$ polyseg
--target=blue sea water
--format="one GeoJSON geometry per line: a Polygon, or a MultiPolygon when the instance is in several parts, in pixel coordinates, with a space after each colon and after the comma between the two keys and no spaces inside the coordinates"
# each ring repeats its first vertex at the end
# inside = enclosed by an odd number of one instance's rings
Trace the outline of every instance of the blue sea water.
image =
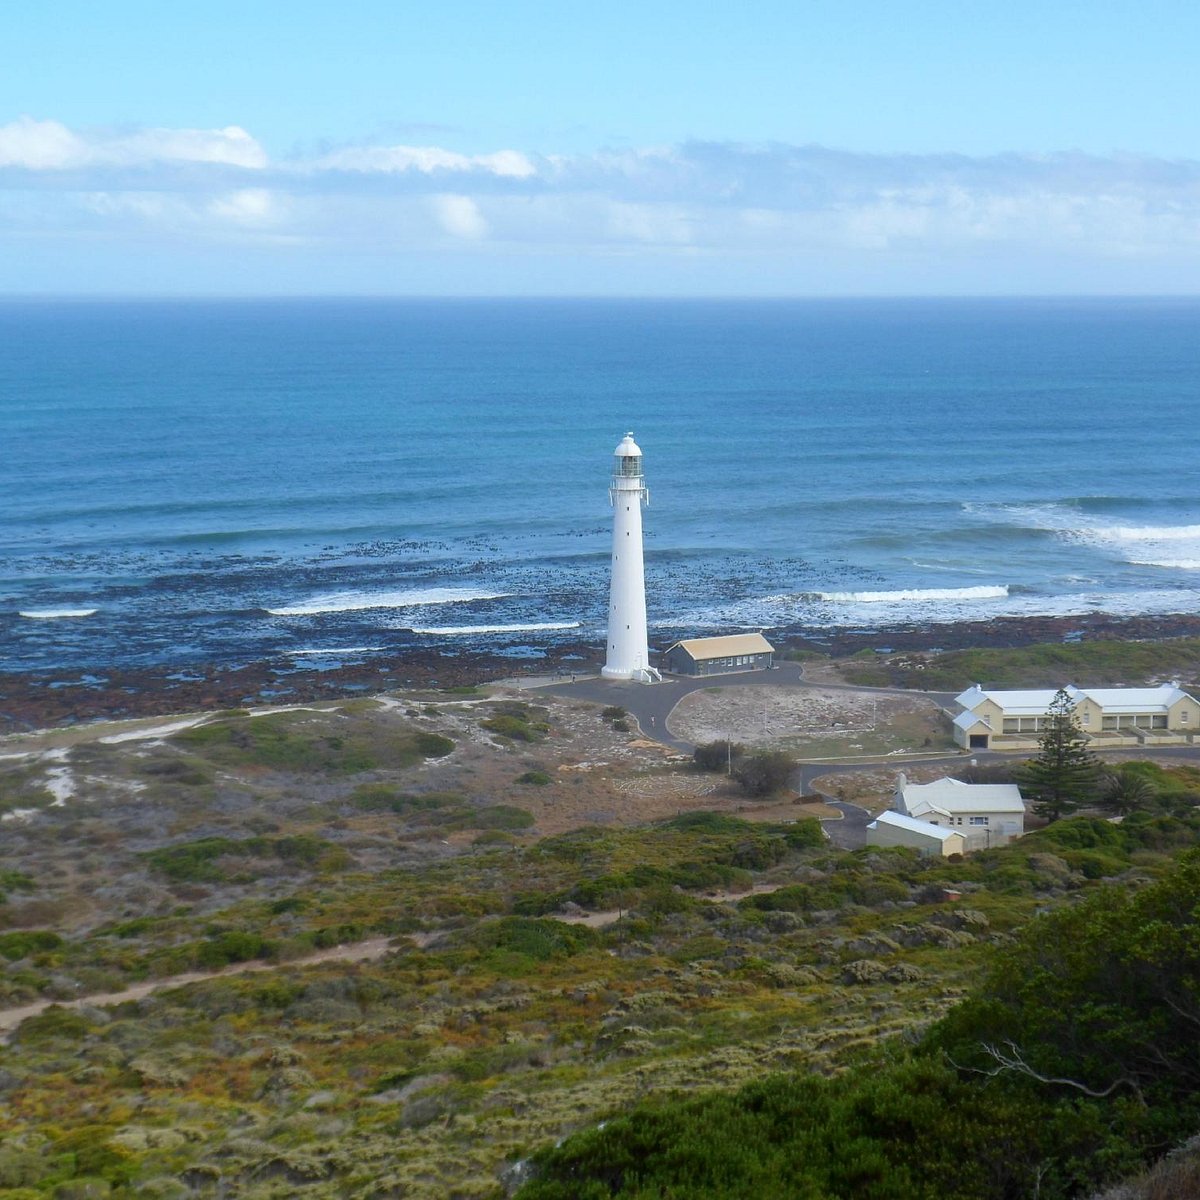
{"type": "Polygon", "coordinates": [[[556,639],[600,641],[606,603],[611,452],[626,430],[636,431],[651,488],[646,548],[652,643],[671,633],[796,625],[883,628],[905,622],[975,620],[997,615],[1195,611],[1200,605],[1200,495],[1194,430],[1200,408],[1200,300],[436,301],[434,300],[0,301],[0,670],[70,669],[351,656],[411,645],[523,649],[556,639]]]}

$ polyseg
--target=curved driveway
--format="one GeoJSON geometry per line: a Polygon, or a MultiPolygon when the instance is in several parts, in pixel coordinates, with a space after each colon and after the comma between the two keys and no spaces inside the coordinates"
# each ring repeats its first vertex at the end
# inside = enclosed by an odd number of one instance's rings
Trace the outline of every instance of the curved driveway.
{"type": "Polygon", "coordinates": [[[838,683],[811,683],[805,679],[802,664],[785,661],[768,671],[751,671],[699,677],[668,676],[660,683],[650,685],[625,681],[612,681],[595,677],[538,688],[553,694],[608,705],[619,705],[637,720],[643,734],[682,753],[691,754],[695,745],[676,736],[668,728],[668,718],[680,701],[691,692],[716,687],[819,687],[825,690],[925,696],[946,709],[952,701],[954,693],[915,692],[896,688],[870,688],[838,683]]]}

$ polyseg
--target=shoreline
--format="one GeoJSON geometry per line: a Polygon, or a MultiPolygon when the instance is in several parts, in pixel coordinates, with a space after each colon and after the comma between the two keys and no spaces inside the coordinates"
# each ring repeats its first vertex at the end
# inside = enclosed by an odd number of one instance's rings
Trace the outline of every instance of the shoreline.
{"type": "MultiPolygon", "coordinates": [[[[516,659],[497,652],[401,651],[322,670],[297,666],[291,659],[275,659],[241,665],[164,665],[145,668],[105,669],[102,677],[80,676],[78,672],[17,672],[0,675],[0,736],[102,720],[166,716],[181,712],[336,700],[394,690],[468,687],[513,677],[595,672],[602,663],[602,647],[591,643],[568,642],[544,646],[541,658],[516,659]]],[[[1160,641],[1200,635],[1200,614],[1186,613],[1130,617],[1095,613],[1068,617],[1001,617],[986,621],[849,628],[784,627],[765,631],[778,649],[809,649],[841,659],[864,649],[931,652],[976,648],[1004,648],[1069,641],[1160,641]]],[[[679,630],[657,639],[664,648],[679,637],[696,636],[695,631],[679,630]]]]}

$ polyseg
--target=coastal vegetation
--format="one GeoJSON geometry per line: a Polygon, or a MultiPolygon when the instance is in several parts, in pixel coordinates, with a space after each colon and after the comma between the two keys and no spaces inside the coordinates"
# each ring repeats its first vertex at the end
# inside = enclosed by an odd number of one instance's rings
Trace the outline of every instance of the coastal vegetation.
{"type": "Polygon", "coordinates": [[[729,1171],[745,1169],[767,1196],[787,1182],[796,1195],[965,1196],[979,1178],[1009,1180],[1011,1195],[1071,1196],[1140,1166],[1182,1138],[1191,1100],[1142,1066],[1130,1030],[1168,996],[1191,1015],[1186,915],[1200,834],[1200,771],[1135,763],[1112,766],[1129,810],[1120,824],[1092,815],[1068,817],[1011,845],[958,861],[924,860],[903,849],[837,851],[801,805],[754,805],[721,775],[665,760],[587,706],[444,698],[435,703],[353,704],[343,711],[214,718],[246,736],[185,730],[139,743],[79,746],[43,765],[80,792],[24,821],[7,821],[0,865],[0,1006],[54,1003],[13,1024],[0,1054],[0,1197],[308,1197],[570,1195],[729,1195],[729,1171]],[[1129,1074],[1106,1098],[1047,1084],[987,1056],[982,1030],[994,1012],[996,1039],[1011,1038],[1032,1071],[1100,1091],[1129,1074]],[[518,719],[541,737],[536,747],[484,727],[498,715],[518,719]],[[1104,922],[1108,911],[1146,933],[1143,959],[1104,922]],[[1068,1029],[1069,998],[1094,985],[1100,1006],[1068,1029]],[[447,739],[453,749],[435,757],[411,753],[423,733],[447,739]],[[968,1162],[957,1184],[949,1176],[953,1152],[968,1162]]]}
{"type": "Polygon", "coordinates": [[[1086,687],[1114,686],[1147,680],[1179,678],[1185,688],[1200,677],[1200,638],[1184,637],[1157,641],[1093,640],[1068,643],[1061,642],[1009,648],[968,649],[940,652],[909,652],[878,654],[869,651],[835,662],[843,680],[856,685],[959,692],[978,682],[994,688],[1045,687],[1049,679],[1086,687]]]}
{"type": "Polygon", "coordinates": [[[1072,1197],[1136,1168],[1160,1149],[1193,1133],[1200,1115],[1200,1063],[1194,1034],[1200,1015],[1195,986],[1200,970],[1193,915],[1200,902],[1200,851],[1190,850],[1157,881],[1135,891],[1109,886],[1030,924],[994,956],[980,983],[909,1049],[895,1047],[832,1078],[792,1073],[762,1079],[734,1092],[647,1102],[535,1156],[536,1178],[518,1193],[520,1200],[632,1200],[676,1194],[700,1198],[740,1194],[865,1197],[869,1200],[984,1200],[1011,1196],[1072,1197]]]}

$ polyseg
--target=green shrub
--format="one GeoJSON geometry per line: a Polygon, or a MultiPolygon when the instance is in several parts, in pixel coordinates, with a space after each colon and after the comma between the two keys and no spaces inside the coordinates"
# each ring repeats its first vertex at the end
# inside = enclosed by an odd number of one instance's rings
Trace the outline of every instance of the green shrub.
{"type": "Polygon", "coordinates": [[[503,830],[512,831],[530,828],[535,822],[533,815],[526,810],[511,805],[494,805],[486,807],[469,809],[453,823],[453,828],[488,830],[503,830]]]}
{"type": "Polygon", "coordinates": [[[34,891],[36,887],[34,880],[26,874],[14,869],[0,868],[0,904],[4,904],[7,900],[7,893],[11,891],[28,892],[34,891]]]}
{"type": "Polygon", "coordinates": [[[601,713],[602,720],[611,722],[623,719],[627,716],[627,710],[621,706],[608,706],[603,709],[601,713]]]}
{"type": "Polygon", "coordinates": [[[218,969],[233,963],[243,962],[273,957],[275,950],[274,944],[266,940],[259,934],[247,931],[236,930],[221,933],[195,945],[193,957],[196,965],[205,968],[218,969]]]}
{"type": "Polygon", "coordinates": [[[485,923],[479,927],[475,936],[477,946],[486,951],[507,951],[540,962],[574,955],[597,944],[597,933],[586,926],[568,924],[555,920],[513,916],[485,923]]]}
{"type": "Polygon", "coordinates": [[[339,870],[349,865],[350,859],[345,850],[312,835],[304,834],[277,838],[257,837],[238,839],[216,836],[141,853],[151,867],[173,882],[222,882],[228,878],[218,860],[228,857],[275,857],[286,863],[321,870],[339,870]]]}
{"type": "Polygon", "coordinates": [[[1128,859],[1093,850],[1067,850],[1062,853],[1063,858],[1073,870],[1080,873],[1090,880],[1112,877],[1121,874],[1128,866],[1128,859]]]}
{"type": "Polygon", "coordinates": [[[826,1079],[809,1074],[772,1076],[736,1091],[645,1102],[534,1156],[535,1178],[518,1191],[517,1200],[683,1200],[723,1200],[730,1197],[793,1197],[799,1200],[845,1197],[867,1200],[989,1200],[1033,1194],[1046,1126],[1045,1106],[1017,1106],[1007,1094],[961,1083],[950,1069],[936,1062],[901,1062],[875,1070],[826,1079]]]}
{"type": "Polygon", "coordinates": [[[741,744],[721,739],[697,745],[693,752],[694,763],[701,770],[714,772],[726,770],[746,753],[746,748],[741,744]]]}
{"type": "Polygon", "coordinates": [[[213,782],[213,776],[211,772],[192,760],[181,758],[154,759],[144,764],[142,768],[145,774],[162,779],[167,782],[190,786],[201,786],[213,782]]]}
{"type": "Polygon", "coordinates": [[[111,1142],[116,1129],[106,1126],[86,1125],[67,1132],[57,1139],[53,1147],[55,1155],[71,1156],[76,1176],[93,1176],[103,1183],[103,1189],[84,1188],[92,1182],[84,1178],[77,1178],[56,1188],[55,1195],[62,1195],[65,1200],[90,1200],[108,1195],[108,1183],[126,1183],[133,1173],[133,1160],[129,1152],[111,1142]]]}
{"type": "Polygon", "coordinates": [[[780,888],[773,892],[760,894],[748,897],[739,902],[739,907],[754,909],[760,911],[784,911],[799,912],[810,911],[819,906],[814,901],[817,894],[811,886],[806,884],[796,884],[780,888]]]}
{"type": "Polygon", "coordinates": [[[725,834],[746,835],[762,828],[749,821],[722,813],[706,810],[697,810],[682,813],[661,823],[661,827],[666,829],[716,835],[725,834]]]}
{"type": "Polygon", "coordinates": [[[483,728],[503,738],[530,743],[540,740],[541,732],[521,717],[502,714],[482,720],[483,728]]]}
{"type": "Polygon", "coordinates": [[[0,932],[0,955],[12,961],[19,960],[41,952],[51,951],[63,947],[63,939],[58,934],[43,930],[0,932]]]}
{"type": "Polygon", "coordinates": [[[419,732],[413,736],[413,742],[416,749],[424,758],[441,758],[451,753],[455,747],[455,742],[450,738],[440,734],[424,732],[419,732]]]}
{"type": "Polygon", "coordinates": [[[59,1038],[75,1041],[86,1035],[92,1027],[88,1019],[73,1009],[52,1005],[39,1014],[26,1019],[19,1027],[17,1040],[21,1042],[39,1042],[59,1038]]]}
{"type": "Polygon", "coordinates": [[[552,777],[546,772],[542,770],[534,769],[525,772],[517,778],[515,782],[522,784],[541,786],[549,785],[552,781],[552,777]]]}
{"type": "Polygon", "coordinates": [[[748,796],[761,797],[777,793],[785,787],[795,768],[795,762],[788,754],[778,751],[763,751],[744,755],[734,764],[733,775],[748,796]]]}

